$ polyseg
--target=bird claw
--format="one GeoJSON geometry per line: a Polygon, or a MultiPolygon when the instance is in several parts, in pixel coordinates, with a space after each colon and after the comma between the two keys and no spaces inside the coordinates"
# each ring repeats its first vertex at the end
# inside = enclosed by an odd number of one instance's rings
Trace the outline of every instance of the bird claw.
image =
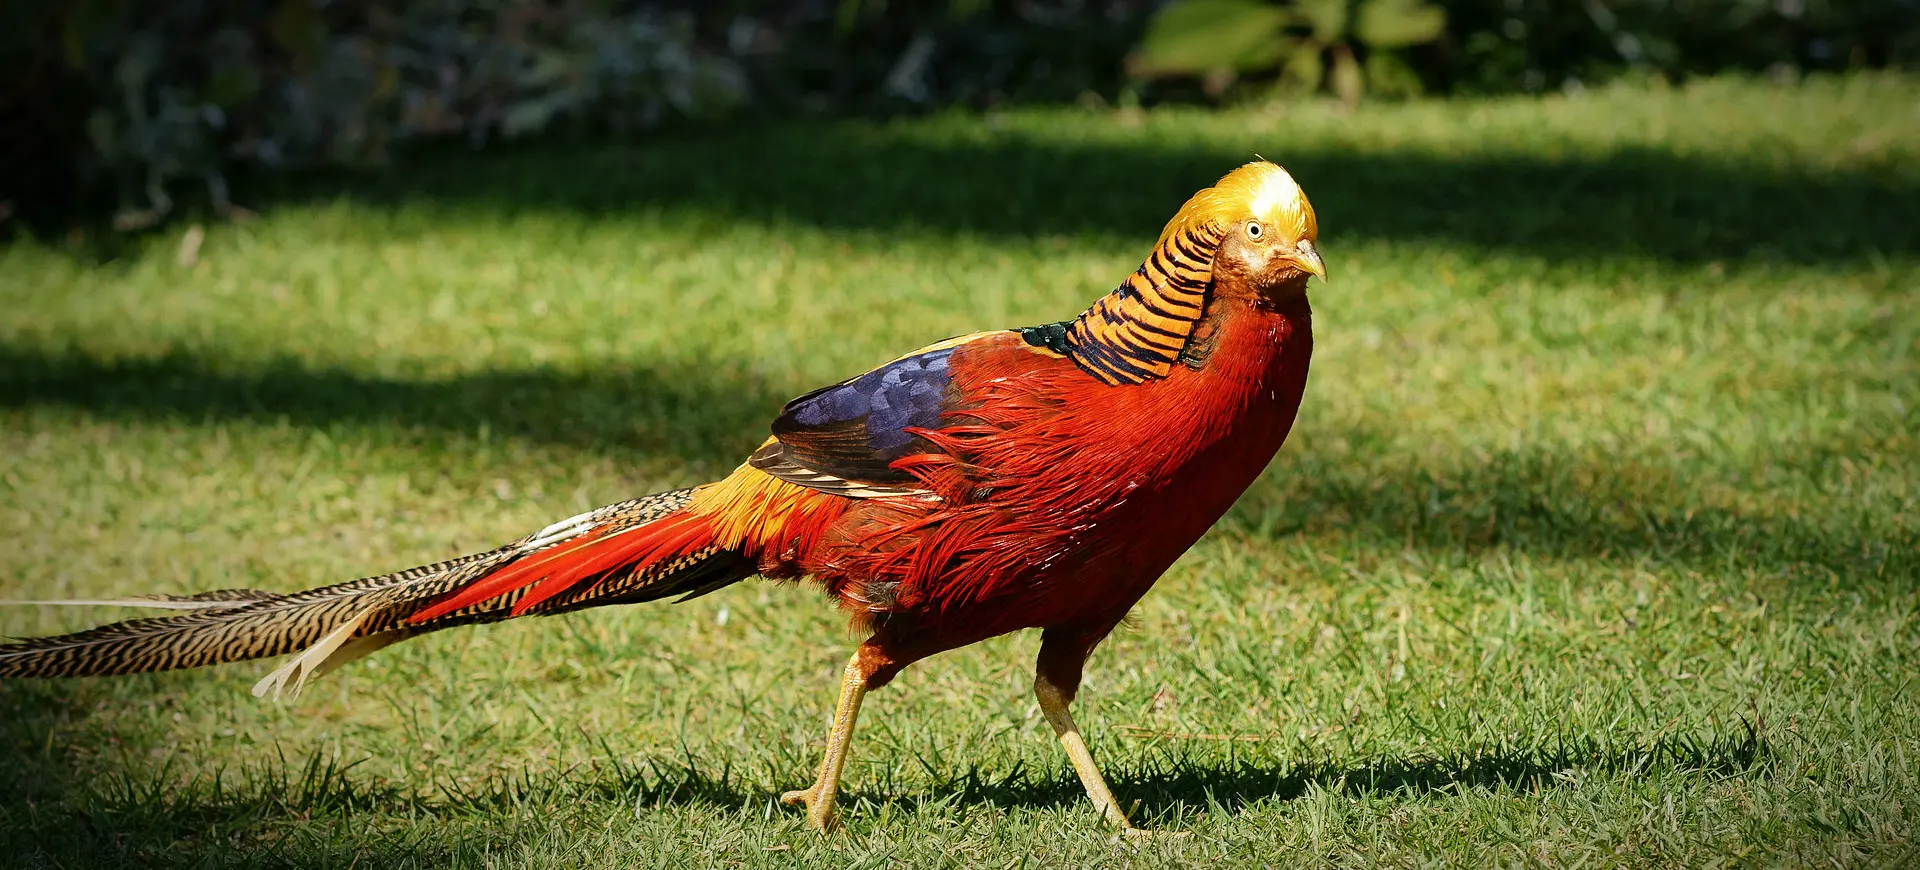
{"type": "Polygon", "coordinates": [[[828,832],[837,826],[837,813],[833,804],[820,802],[818,792],[819,788],[817,784],[809,789],[788,791],[781,795],[780,802],[786,805],[804,804],[807,809],[807,816],[810,826],[822,833],[828,832]]]}
{"type": "Polygon", "coordinates": [[[1145,829],[1134,827],[1130,824],[1120,830],[1120,838],[1128,842],[1137,843],[1189,839],[1193,834],[1189,831],[1175,831],[1155,829],[1145,829]]]}

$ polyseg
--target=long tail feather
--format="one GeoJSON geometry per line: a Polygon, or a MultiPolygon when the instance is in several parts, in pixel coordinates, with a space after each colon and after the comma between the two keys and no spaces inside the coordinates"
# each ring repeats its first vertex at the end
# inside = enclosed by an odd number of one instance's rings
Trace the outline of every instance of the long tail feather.
{"type": "Polygon", "coordinates": [[[34,599],[0,600],[0,604],[12,605],[65,606],[107,606],[181,610],[204,610],[237,607],[276,597],[273,593],[247,589],[233,589],[212,591],[193,595],[175,595],[157,594],[118,599],[60,599],[38,600],[34,599]]]}
{"type": "Polygon", "coordinates": [[[191,596],[146,596],[98,603],[183,610],[177,615],[129,620],[71,634],[0,644],[0,678],[110,675],[186,668],[300,652],[254,687],[256,696],[296,691],[308,678],[403,639],[447,627],[679,595],[692,598],[752,575],[752,560],[711,545],[705,521],[682,513],[694,490],[678,490],[611,505],[555,524],[511,545],[445,562],[287,595],[245,590],[228,590],[191,596]]]}

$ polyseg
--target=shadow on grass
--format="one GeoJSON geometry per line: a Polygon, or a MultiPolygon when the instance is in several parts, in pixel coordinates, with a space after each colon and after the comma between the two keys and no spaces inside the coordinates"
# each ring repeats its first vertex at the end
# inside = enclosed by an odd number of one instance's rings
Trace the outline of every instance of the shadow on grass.
{"type": "Polygon", "coordinates": [[[185,781],[164,765],[138,771],[117,771],[84,783],[73,782],[73,773],[41,765],[32,774],[43,805],[14,787],[0,803],[0,860],[9,866],[114,867],[202,866],[243,867],[443,866],[457,858],[477,859],[496,841],[480,832],[464,830],[456,838],[431,823],[457,816],[463,809],[453,808],[426,823],[403,827],[381,818],[378,830],[369,831],[369,819],[383,812],[405,812],[416,822],[435,815],[432,804],[383,784],[355,781],[346,767],[316,754],[304,766],[288,763],[185,781]],[[59,777],[63,793],[51,796],[48,775],[59,777]]]}
{"type": "MultiPolygon", "coordinates": [[[[0,820],[9,821],[6,848],[23,865],[185,864],[323,866],[350,859],[382,865],[443,862],[457,856],[476,857],[509,845],[513,836],[494,827],[476,830],[462,821],[518,817],[529,809],[586,811],[596,825],[625,806],[642,813],[680,806],[725,810],[774,806],[777,796],[701,762],[643,760],[634,766],[615,759],[606,765],[497,784],[476,792],[449,789],[427,797],[352,776],[350,769],[316,755],[303,766],[283,764],[230,776],[172,782],[164,769],[116,775],[77,786],[64,803],[38,810],[14,793],[0,804],[0,820]]],[[[1214,808],[1236,814],[1263,803],[1296,800],[1322,791],[1347,798],[1414,801],[1484,790],[1536,793],[1594,777],[1664,775],[1717,778],[1765,772],[1771,755],[1764,740],[1750,728],[1738,734],[1670,736],[1628,746],[1608,746],[1591,737],[1570,737],[1543,748],[1495,747],[1462,751],[1451,756],[1275,763],[1268,761],[1177,758],[1144,768],[1108,767],[1109,777],[1144,826],[1178,828],[1214,808]]],[[[966,812],[978,805],[1051,809],[1082,805],[1087,798],[1069,771],[1037,776],[1019,769],[988,779],[974,771],[914,794],[857,786],[842,798],[843,815],[854,826],[886,805],[918,813],[966,812]]]]}
{"type": "MultiPolygon", "coordinates": [[[[1920,532],[1895,515],[1836,506],[1826,512],[1733,507],[1711,502],[1688,477],[1701,473],[1697,465],[1640,463],[1626,449],[1607,459],[1507,450],[1438,461],[1391,450],[1372,462],[1343,463],[1296,458],[1283,450],[1273,466],[1219,526],[1269,544],[1299,534],[1320,540],[1348,538],[1363,555],[1412,551],[1433,555],[1515,552],[1550,559],[1578,559],[1767,575],[1845,586],[1920,572],[1920,532]]],[[[1779,448],[1767,464],[1795,469],[1813,479],[1838,477],[1840,464],[1862,454],[1858,445],[1835,443],[1779,448]]],[[[1367,443],[1384,434],[1374,430],[1332,433],[1353,443],[1367,443]]]]}
{"type": "MultiPolygon", "coordinates": [[[[1173,757],[1137,769],[1109,764],[1104,772],[1123,803],[1140,802],[1132,817],[1143,825],[1196,815],[1213,806],[1236,813],[1261,802],[1296,800],[1319,790],[1353,798],[1393,797],[1410,801],[1480,789],[1535,793],[1588,778],[1664,773],[1718,778],[1765,769],[1771,756],[1763,737],[1750,727],[1736,733],[1713,735],[1670,735],[1628,746],[1610,745],[1592,737],[1564,735],[1552,747],[1488,747],[1461,750],[1442,757],[1385,758],[1361,761],[1334,759],[1277,765],[1265,760],[1173,757]]],[[[887,796],[854,789],[854,801],[906,803],[909,807],[928,801],[1043,807],[1080,804],[1088,799],[1069,769],[1048,780],[1017,772],[993,781],[970,774],[937,788],[930,798],[887,796]]]]}
{"type": "Polygon", "coordinates": [[[1763,160],[1759,153],[1744,162],[1630,146],[1603,153],[1542,156],[1514,147],[1446,155],[1420,150],[1359,150],[1343,144],[1288,145],[1283,137],[1250,135],[1243,144],[1074,139],[987,130],[984,124],[932,133],[917,125],[822,122],[689,134],[631,146],[553,145],[486,155],[452,154],[418,162],[375,185],[348,178],[281,191],[279,203],[338,196],[377,205],[425,204],[498,213],[553,210],[597,216],[656,212],[710,225],[788,223],[834,230],[959,232],[1019,238],[1071,235],[1105,236],[1146,246],[1187,196],[1260,152],[1288,166],[1313,198],[1322,228],[1332,241],[1430,242],[1458,248],[1566,259],[1647,258],[1678,263],[1752,259],[1802,264],[1868,260],[1920,253],[1920,177],[1893,171],[1826,171],[1763,160]]]}
{"type": "Polygon", "coordinates": [[[580,372],[534,369],[486,372],[436,380],[408,380],[282,363],[230,372],[186,353],[147,358],[105,359],[77,353],[47,354],[0,345],[0,409],[45,406],[77,408],[115,418],[175,420],[187,423],[239,420],[323,429],[333,426],[388,427],[433,438],[500,438],[639,456],[665,456],[688,462],[734,463],[764,438],[767,424],[791,396],[768,385],[736,379],[719,384],[711,373],[691,366],[580,372]]]}

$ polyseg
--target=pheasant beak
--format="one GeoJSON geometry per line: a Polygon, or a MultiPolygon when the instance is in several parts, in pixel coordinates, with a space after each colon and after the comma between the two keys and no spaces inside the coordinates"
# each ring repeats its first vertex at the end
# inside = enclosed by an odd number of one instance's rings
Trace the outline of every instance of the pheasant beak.
{"type": "Polygon", "coordinates": [[[1320,254],[1312,241],[1302,239],[1296,246],[1296,250],[1291,259],[1309,274],[1325,282],[1327,278],[1326,268],[1320,254]]]}

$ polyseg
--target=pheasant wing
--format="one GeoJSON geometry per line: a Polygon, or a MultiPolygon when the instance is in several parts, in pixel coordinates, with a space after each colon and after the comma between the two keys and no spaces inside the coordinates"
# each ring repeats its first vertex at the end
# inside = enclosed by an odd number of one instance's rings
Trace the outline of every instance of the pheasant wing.
{"type": "Polygon", "coordinates": [[[942,427],[946,414],[963,408],[962,400],[950,377],[949,362],[954,349],[995,333],[979,333],[942,341],[897,359],[860,376],[801,396],[788,403],[772,426],[773,438],[751,456],[749,463],[775,477],[818,490],[858,498],[930,494],[913,475],[894,466],[898,460],[911,456],[944,452],[918,432],[942,427]]]}

